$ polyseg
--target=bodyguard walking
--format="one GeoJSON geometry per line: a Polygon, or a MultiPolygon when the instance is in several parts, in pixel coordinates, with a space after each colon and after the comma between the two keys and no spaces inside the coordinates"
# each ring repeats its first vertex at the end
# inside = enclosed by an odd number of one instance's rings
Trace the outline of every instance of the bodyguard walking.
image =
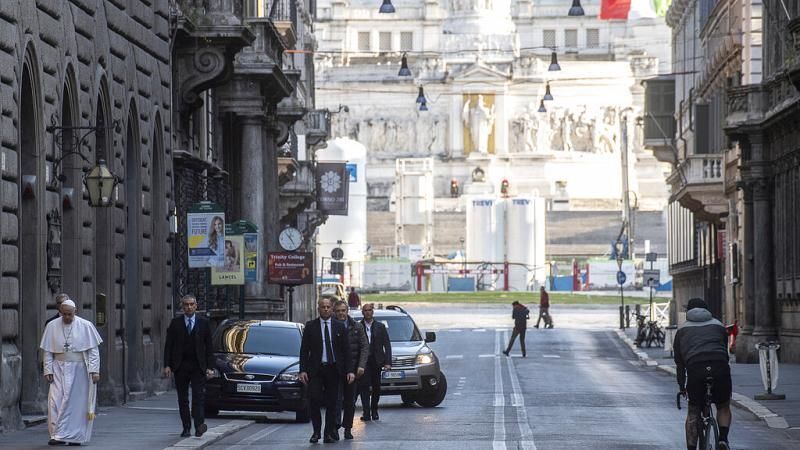
{"type": "Polygon", "coordinates": [[[320,408],[324,405],[326,410],[323,442],[331,443],[339,439],[336,424],[336,403],[338,395],[340,378],[344,376],[349,384],[355,381],[354,364],[348,354],[347,331],[342,323],[332,319],[333,308],[330,299],[320,298],[318,302],[319,318],[306,322],[301,344],[299,370],[299,380],[308,386],[309,400],[309,413],[314,431],[309,441],[316,444],[321,436],[322,422],[320,408]]]}
{"type": "Polygon", "coordinates": [[[525,337],[527,326],[527,321],[529,318],[529,309],[517,301],[512,302],[512,317],[515,322],[514,328],[509,342],[507,348],[503,353],[507,356],[509,356],[512,347],[518,335],[520,338],[520,344],[523,357],[526,357],[525,337]]]}
{"type": "Polygon", "coordinates": [[[362,421],[379,420],[378,407],[381,390],[381,370],[391,370],[392,352],[391,345],[387,329],[383,323],[374,320],[374,304],[368,302],[362,306],[363,319],[361,323],[364,327],[369,343],[369,353],[365,373],[360,388],[363,413],[361,419],[362,421]]]}
{"type": "Polygon", "coordinates": [[[357,389],[360,378],[364,375],[369,353],[369,341],[362,324],[348,315],[348,303],[343,300],[335,302],[334,313],[337,320],[343,323],[347,331],[349,356],[355,363],[356,370],[355,375],[356,381],[348,383],[346,378],[341,379],[341,388],[337,404],[337,423],[344,427],[344,439],[353,439],[352,430],[355,408],[357,389]]]}
{"type": "Polygon", "coordinates": [[[195,295],[187,294],[181,300],[183,315],[173,318],[167,330],[164,354],[164,377],[174,376],[182,425],[181,437],[190,437],[191,420],[194,419],[195,436],[200,437],[207,431],[207,426],[204,422],[205,381],[212,376],[214,362],[209,321],[196,314],[197,302],[195,295]],[[189,406],[189,389],[190,385],[192,393],[191,412],[189,406]]]}

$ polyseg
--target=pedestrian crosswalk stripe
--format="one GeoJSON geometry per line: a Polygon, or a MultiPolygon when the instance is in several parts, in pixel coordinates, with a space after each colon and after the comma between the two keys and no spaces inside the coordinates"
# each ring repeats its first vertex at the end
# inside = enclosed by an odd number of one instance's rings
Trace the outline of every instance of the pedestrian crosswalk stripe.
{"type": "Polygon", "coordinates": [[[541,355],[545,358],[559,358],[561,357],[560,355],[546,354],[541,355]]]}
{"type": "Polygon", "coordinates": [[[499,356],[495,354],[481,354],[480,353],[479,358],[489,358],[499,356]]]}
{"type": "Polygon", "coordinates": [[[463,355],[446,355],[445,358],[448,359],[463,359],[463,355]]]}

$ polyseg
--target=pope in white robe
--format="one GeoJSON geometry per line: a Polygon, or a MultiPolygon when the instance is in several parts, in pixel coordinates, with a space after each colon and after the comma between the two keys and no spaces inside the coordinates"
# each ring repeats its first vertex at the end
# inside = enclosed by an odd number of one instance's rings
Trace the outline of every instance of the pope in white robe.
{"type": "Polygon", "coordinates": [[[47,324],[39,347],[44,351],[44,376],[50,384],[48,399],[48,428],[51,444],[72,443],[85,443],[90,440],[95,413],[96,391],[96,384],[99,380],[100,359],[99,348],[102,339],[92,323],[75,315],[75,303],[67,298],[60,307],[61,317],[47,324]]]}

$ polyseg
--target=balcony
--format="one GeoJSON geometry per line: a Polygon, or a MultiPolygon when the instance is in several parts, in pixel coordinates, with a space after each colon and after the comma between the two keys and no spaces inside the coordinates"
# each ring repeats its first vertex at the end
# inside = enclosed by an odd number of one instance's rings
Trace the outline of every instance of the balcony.
{"type": "Polygon", "coordinates": [[[259,21],[269,23],[272,28],[276,31],[282,42],[285,48],[293,48],[297,40],[296,26],[297,20],[297,11],[296,2],[292,0],[245,0],[245,17],[247,21],[259,21]]]}
{"type": "Polygon", "coordinates": [[[656,159],[662,162],[667,162],[674,165],[677,161],[677,156],[673,141],[676,130],[676,125],[674,116],[675,110],[675,79],[664,77],[642,81],[645,88],[644,129],[644,147],[652,150],[656,159]]]}
{"type": "Polygon", "coordinates": [[[667,179],[671,187],[672,194],[671,201],[677,201],[683,206],[690,210],[701,219],[706,221],[717,222],[728,213],[728,203],[725,195],[724,186],[725,167],[722,154],[709,154],[707,155],[692,155],[680,162],[667,179]]]}
{"type": "Polygon", "coordinates": [[[735,134],[737,130],[743,127],[756,124],[764,118],[765,94],[761,84],[731,87],[727,91],[728,102],[727,107],[728,113],[726,119],[726,132],[729,134],[735,134]]]}
{"type": "Polygon", "coordinates": [[[307,112],[304,118],[304,122],[306,133],[306,143],[310,146],[317,146],[321,144],[330,137],[330,129],[331,121],[330,112],[326,109],[319,109],[307,112]]]}
{"type": "Polygon", "coordinates": [[[295,170],[293,178],[288,182],[283,184],[280,189],[280,212],[282,224],[292,224],[299,213],[303,212],[312,205],[315,200],[315,174],[313,161],[300,161],[295,163],[295,170]]]}

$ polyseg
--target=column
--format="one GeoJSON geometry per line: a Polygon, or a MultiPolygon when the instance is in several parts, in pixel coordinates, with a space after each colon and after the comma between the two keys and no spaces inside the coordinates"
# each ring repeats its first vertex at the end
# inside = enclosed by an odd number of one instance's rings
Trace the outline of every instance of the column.
{"type": "Polygon", "coordinates": [[[753,336],[765,339],[774,338],[776,334],[774,307],[774,294],[773,289],[774,283],[772,241],[772,210],[770,206],[771,186],[771,178],[761,177],[754,181],[753,192],[753,226],[754,270],[754,323],[753,336]]]}
{"type": "Polygon", "coordinates": [[[464,156],[463,123],[462,117],[463,99],[463,95],[452,95],[450,109],[449,132],[451,151],[451,155],[454,157],[459,157],[464,156]]]}
{"type": "Polygon", "coordinates": [[[239,123],[241,127],[241,140],[240,179],[241,185],[240,208],[242,218],[255,224],[259,230],[260,245],[257,263],[259,268],[257,275],[258,283],[246,283],[245,288],[245,298],[253,298],[262,299],[266,297],[265,289],[266,281],[265,277],[267,264],[265,241],[267,241],[265,220],[264,183],[265,174],[263,165],[264,153],[265,119],[263,115],[256,113],[252,115],[239,117],[239,123]]]}
{"type": "Polygon", "coordinates": [[[495,119],[494,123],[495,129],[495,156],[507,156],[509,152],[508,128],[505,95],[501,93],[495,94],[495,119]]]}

